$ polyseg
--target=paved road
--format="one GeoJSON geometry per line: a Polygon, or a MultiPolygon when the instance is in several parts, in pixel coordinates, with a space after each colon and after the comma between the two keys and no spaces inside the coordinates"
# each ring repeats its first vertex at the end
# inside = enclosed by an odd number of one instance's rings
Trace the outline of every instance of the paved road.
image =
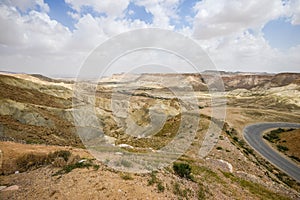
{"type": "Polygon", "coordinates": [[[244,137],[249,144],[258,152],[265,158],[286,173],[299,182],[300,182],[300,167],[298,166],[294,163],[281,156],[278,152],[274,151],[271,147],[264,142],[262,136],[263,131],[264,131],[271,128],[300,128],[300,124],[290,123],[259,123],[257,124],[250,125],[246,127],[245,127],[243,131],[244,137]]]}

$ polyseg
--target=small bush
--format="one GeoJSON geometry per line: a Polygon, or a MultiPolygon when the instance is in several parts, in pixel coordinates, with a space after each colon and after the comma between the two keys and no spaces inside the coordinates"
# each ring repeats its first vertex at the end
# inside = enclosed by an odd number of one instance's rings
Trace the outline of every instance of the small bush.
{"type": "Polygon", "coordinates": [[[270,131],[271,132],[263,136],[263,138],[273,143],[280,140],[279,134],[285,131],[284,129],[280,128],[278,128],[278,129],[270,131]]]}
{"type": "Polygon", "coordinates": [[[245,150],[242,151],[248,156],[250,154],[245,150]]]}
{"type": "Polygon", "coordinates": [[[94,163],[93,168],[96,172],[100,167],[99,165],[95,164],[94,163]]]}
{"type": "Polygon", "coordinates": [[[192,179],[191,172],[192,169],[191,168],[189,164],[183,163],[174,163],[173,165],[173,169],[177,175],[178,175],[183,178],[192,179]]]}
{"type": "Polygon", "coordinates": [[[247,148],[246,147],[246,151],[251,154],[255,153],[254,152],[253,149],[247,148]]]}
{"type": "Polygon", "coordinates": [[[148,181],[148,185],[152,185],[156,184],[158,192],[164,192],[165,188],[161,181],[162,180],[159,180],[156,176],[156,172],[153,171],[150,176],[150,179],[148,181]]]}
{"type": "Polygon", "coordinates": [[[181,195],[181,190],[180,185],[176,182],[173,186],[173,193],[177,195],[181,195]]]}
{"type": "Polygon", "coordinates": [[[225,131],[226,133],[227,134],[230,136],[232,135],[230,131],[228,130],[225,131]]]}
{"type": "Polygon", "coordinates": [[[54,161],[55,158],[61,157],[67,162],[70,156],[71,156],[71,152],[66,150],[58,150],[60,151],[55,151],[55,152],[50,154],[49,157],[50,159],[51,157],[54,161]]]}
{"type": "Polygon", "coordinates": [[[277,145],[277,149],[282,152],[288,151],[289,150],[288,147],[280,145],[277,145]]]}
{"type": "Polygon", "coordinates": [[[219,146],[215,148],[218,150],[222,150],[223,148],[219,146]]]}
{"type": "Polygon", "coordinates": [[[123,180],[133,180],[133,176],[132,178],[131,174],[127,173],[123,173],[120,175],[123,180]]]}
{"type": "Polygon", "coordinates": [[[234,136],[233,139],[234,141],[238,142],[239,141],[238,137],[234,136]]]}
{"type": "Polygon", "coordinates": [[[161,182],[158,182],[157,187],[158,191],[160,192],[164,192],[165,188],[161,182]]]}
{"type": "Polygon", "coordinates": [[[243,140],[239,140],[238,143],[241,147],[245,147],[243,146],[247,143],[243,140]]]}
{"type": "Polygon", "coordinates": [[[52,175],[55,176],[60,175],[68,173],[77,168],[86,168],[90,169],[88,168],[93,167],[95,166],[92,163],[88,162],[77,162],[77,163],[64,166],[63,169],[60,170],[54,174],[52,175]]]}
{"type": "Polygon", "coordinates": [[[300,162],[300,158],[297,157],[293,155],[292,155],[288,157],[290,157],[290,158],[295,160],[299,162],[300,162]]]}
{"type": "Polygon", "coordinates": [[[199,190],[198,188],[197,196],[198,200],[206,199],[205,198],[205,190],[203,184],[198,183],[200,184],[198,184],[199,190]]]}
{"type": "Polygon", "coordinates": [[[156,183],[157,183],[158,180],[156,176],[156,172],[152,172],[149,180],[148,181],[148,185],[152,185],[156,183]]]}

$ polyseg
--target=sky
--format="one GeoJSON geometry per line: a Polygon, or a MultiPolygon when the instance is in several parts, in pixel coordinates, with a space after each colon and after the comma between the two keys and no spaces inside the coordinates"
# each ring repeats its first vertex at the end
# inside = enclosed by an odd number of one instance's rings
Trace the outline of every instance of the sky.
{"type": "MultiPolygon", "coordinates": [[[[210,58],[218,70],[233,71],[278,73],[279,72],[300,72],[300,0],[253,0],[249,1],[227,0],[204,0],[200,1],[192,0],[0,0],[0,71],[5,71],[31,73],[38,73],[51,76],[76,76],[90,53],[103,42],[116,35],[129,31],[142,28],[158,28],[170,30],[187,36],[199,44],[210,58]]],[[[119,71],[126,70],[126,66],[119,71]]]]}

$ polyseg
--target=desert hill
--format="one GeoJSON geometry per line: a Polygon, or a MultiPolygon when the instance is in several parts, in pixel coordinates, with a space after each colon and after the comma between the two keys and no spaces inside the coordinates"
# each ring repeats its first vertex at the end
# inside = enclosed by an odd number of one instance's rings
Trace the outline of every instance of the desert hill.
{"type": "MultiPolygon", "coordinates": [[[[40,75],[0,73],[0,148],[2,156],[0,186],[18,185],[19,190],[1,191],[0,197],[6,199],[79,199],[89,198],[98,199],[102,197],[109,199],[159,199],[300,199],[300,185],[254,152],[244,140],[241,133],[244,126],[252,123],[268,121],[300,122],[300,73],[267,74],[231,73],[220,72],[224,87],[223,91],[216,90],[208,92],[208,88],[218,85],[213,78],[213,72],[206,72],[202,74],[169,74],[115,75],[101,79],[98,83],[91,81],[77,83],[72,81],[53,79],[40,75]],[[83,145],[95,145],[95,143],[105,141],[113,145],[120,145],[125,151],[138,152],[158,151],[176,136],[183,112],[190,109],[180,99],[173,96],[175,92],[184,97],[196,96],[197,101],[190,104],[199,108],[199,125],[190,147],[176,162],[186,164],[191,167],[191,178],[180,176],[172,164],[154,173],[139,174],[118,172],[108,167],[107,163],[96,161],[83,145]],[[226,97],[226,117],[215,145],[206,157],[200,158],[198,153],[210,123],[218,124],[211,116],[211,99],[213,95],[226,97]],[[117,106],[129,105],[129,113],[127,117],[121,112],[112,113],[111,99],[117,100],[117,106]],[[153,120],[162,127],[151,127],[149,132],[139,135],[153,120]],[[87,131],[86,136],[80,139],[77,133],[77,127],[96,131],[87,131]],[[74,112],[79,109],[85,110],[79,122],[75,123],[74,112]],[[95,112],[99,124],[88,124],[91,112],[95,112]],[[74,91],[84,88],[83,96],[75,96],[74,91]],[[166,116],[165,123],[159,124],[163,120],[162,115],[166,116]],[[91,104],[95,109],[90,110],[91,104]],[[65,154],[70,156],[66,159],[65,154]]],[[[119,166],[126,167],[129,163],[121,162],[119,166]]]]}

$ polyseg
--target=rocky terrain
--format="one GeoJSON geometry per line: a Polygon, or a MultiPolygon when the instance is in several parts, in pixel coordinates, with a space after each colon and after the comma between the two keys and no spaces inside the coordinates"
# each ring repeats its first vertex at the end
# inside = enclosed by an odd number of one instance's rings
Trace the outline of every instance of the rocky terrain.
{"type": "MultiPolygon", "coordinates": [[[[265,74],[221,72],[219,78],[215,78],[215,72],[208,71],[201,74],[157,74],[127,75],[121,74],[103,78],[97,82],[93,80],[77,82],[53,79],[39,75],[14,74],[4,73],[0,74],[0,159],[0,182],[2,199],[168,199],[300,199],[300,184],[290,178],[253,151],[243,139],[242,130],[248,124],[259,122],[300,122],[300,73],[265,74]],[[123,172],[141,163],[133,161],[111,159],[107,151],[118,147],[117,153],[129,154],[134,153],[139,154],[148,153],[152,155],[163,150],[175,139],[190,146],[173,148],[172,150],[185,153],[177,159],[176,163],[188,165],[189,176],[181,176],[173,163],[151,173],[152,166],[148,165],[149,171],[145,173],[123,172]],[[212,149],[203,157],[199,155],[199,150],[210,137],[213,144],[212,149]],[[211,123],[220,129],[220,134],[212,132],[208,134],[211,123]],[[226,116],[212,115],[217,109],[226,111],[226,116]],[[96,161],[95,152],[103,152],[96,161]]],[[[165,154],[174,160],[173,155],[165,154]]]]}

